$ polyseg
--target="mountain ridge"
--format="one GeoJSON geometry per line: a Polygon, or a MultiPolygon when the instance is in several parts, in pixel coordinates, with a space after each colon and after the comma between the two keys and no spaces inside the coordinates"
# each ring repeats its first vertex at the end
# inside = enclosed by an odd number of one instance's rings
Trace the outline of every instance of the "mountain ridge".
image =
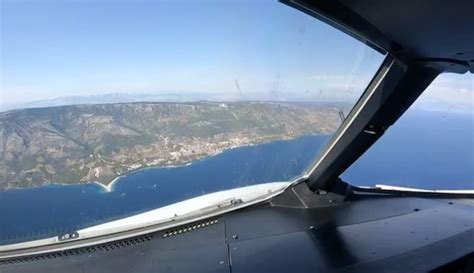
{"type": "Polygon", "coordinates": [[[106,185],[116,177],[137,169],[150,166],[171,166],[185,164],[198,159],[214,155],[231,148],[257,144],[277,140],[291,139],[303,135],[332,133],[340,123],[338,113],[344,107],[324,104],[298,103],[266,102],[126,102],[122,103],[76,105],[14,110],[0,113],[0,189],[37,186],[52,183],[62,183],[71,184],[97,181],[106,185]]]}

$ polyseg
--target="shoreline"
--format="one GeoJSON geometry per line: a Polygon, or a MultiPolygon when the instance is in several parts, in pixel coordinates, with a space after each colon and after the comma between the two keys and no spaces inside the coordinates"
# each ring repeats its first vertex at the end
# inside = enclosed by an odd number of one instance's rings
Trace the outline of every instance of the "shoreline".
{"type": "Polygon", "coordinates": [[[179,164],[173,165],[168,165],[160,166],[158,165],[146,166],[131,170],[115,177],[106,184],[102,183],[98,181],[89,181],[81,183],[54,183],[56,182],[30,187],[20,187],[14,188],[0,189],[0,193],[10,191],[30,189],[34,189],[52,186],[70,186],[91,185],[95,185],[104,190],[105,194],[114,191],[114,187],[117,182],[122,178],[127,176],[131,174],[143,171],[150,169],[162,169],[173,168],[186,167],[195,164],[204,160],[207,160],[231,150],[251,147],[259,145],[263,145],[275,142],[286,141],[292,141],[301,138],[308,137],[325,136],[328,134],[316,134],[312,133],[314,134],[309,134],[297,136],[293,138],[283,139],[267,139],[260,142],[253,143],[246,145],[231,147],[224,149],[217,153],[209,155],[190,161],[179,164]]]}
{"type": "MultiPolygon", "coordinates": [[[[154,166],[148,166],[132,170],[129,172],[124,173],[118,176],[111,180],[108,184],[104,184],[100,182],[97,181],[87,182],[83,184],[95,184],[101,187],[106,191],[108,192],[112,192],[113,190],[114,185],[122,178],[131,174],[143,171],[150,169],[158,169],[173,168],[184,167],[189,166],[204,159],[206,159],[214,156],[220,154],[219,152],[218,154],[195,160],[181,164],[176,165],[154,166]]],[[[64,184],[67,185],[71,185],[69,184],[64,184]]]]}
{"type": "MultiPolygon", "coordinates": [[[[209,159],[228,151],[241,148],[249,147],[266,144],[276,141],[289,141],[297,139],[302,137],[309,136],[317,136],[313,134],[307,135],[299,136],[295,138],[285,139],[280,139],[267,141],[263,141],[259,143],[254,143],[240,146],[232,147],[224,149],[217,153],[210,155],[205,156],[201,158],[180,164],[172,165],[156,166],[158,165],[152,166],[147,166],[135,169],[124,173],[118,176],[111,180],[108,184],[104,184],[100,182],[96,181],[87,182],[83,184],[95,184],[99,186],[104,189],[107,193],[112,192],[115,184],[122,178],[131,174],[143,171],[150,169],[159,169],[185,167],[195,164],[201,161],[209,159]]],[[[69,185],[68,183],[64,185],[69,185]]]]}

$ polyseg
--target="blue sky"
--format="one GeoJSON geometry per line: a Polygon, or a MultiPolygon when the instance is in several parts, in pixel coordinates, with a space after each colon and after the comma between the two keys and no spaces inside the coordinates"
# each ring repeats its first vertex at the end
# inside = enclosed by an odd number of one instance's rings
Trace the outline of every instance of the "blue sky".
{"type": "Polygon", "coordinates": [[[244,92],[268,92],[274,89],[289,91],[306,91],[310,86],[305,81],[312,77],[321,82],[326,77],[357,78],[359,74],[366,80],[375,71],[382,60],[382,56],[349,37],[302,13],[279,3],[264,1],[245,2],[241,1],[189,2],[125,1],[54,1],[46,2],[2,1],[2,92],[9,95],[7,101],[107,92],[236,92],[235,79],[244,92]]]}
{"type": "MultiPolygon", "coordinates": [[[[96,1],[39,1],[1,0],[1,103],[8,104],[67,96],[115,93],[176,93],[185,94],[208,93],[219,94],[223,97],[250,99],[254,96],[271,99],[301,97],[314,100],[321,98],[343,100],[356,100],[382,61],[383,56],[355,40],[305,14],[279,3],[271,1],[96,1]]],[[[460,88],[472,90],[472,80],[468,81],[460,88]]]]}

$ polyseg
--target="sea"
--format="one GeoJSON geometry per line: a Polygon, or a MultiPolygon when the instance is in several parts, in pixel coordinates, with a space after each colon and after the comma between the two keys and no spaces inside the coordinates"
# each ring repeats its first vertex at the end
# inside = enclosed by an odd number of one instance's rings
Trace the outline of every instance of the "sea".
{"type": "MultiPolygon", "coordinates": [[[[69,185],[53,184],[41,187],[0,191],[0,245],[49,237],[129,216],[201,195],[228,189],[269,182],[289,181],[302,174],[314,160],[318,153],[328,142],[331,135],[302,136],[291,140],[279,141],[227,150],[220,154],[193,162],[188,165],[169,168],[148,168],[130,173],[117,179],[110,191],[96,183],[69,185]]],[[[474,189],[474,118],[472,113],[445,113],[430,111],[414,111],[408,113],[385,133],[385,135],[347,170],[340,177],[345,181],[356,186],[371,186],[382,184],[429,189],[474,189]]]]}

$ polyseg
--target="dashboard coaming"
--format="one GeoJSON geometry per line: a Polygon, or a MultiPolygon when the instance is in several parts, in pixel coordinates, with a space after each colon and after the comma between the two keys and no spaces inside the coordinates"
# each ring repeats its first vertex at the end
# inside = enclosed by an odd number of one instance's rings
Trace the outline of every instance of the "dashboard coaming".
{"type": "Polygon", "coordinates": [[[87,252],[78,251],[65,255],[58,254],[44,258],[31,257],[20,260],[5,260],[0,263],[0,272],[84,272],[259,272],[366,272],[370,271],[399,272],[423,272],[435,269],[474,252],[474,223],[472,198],[432,198],[411,196],[366,194],[362,193],[352,194],[346,198],[325,198],[328,193],[307,195],[307,185],[303,183],[289,189],[283,194],[263,204],[228,213],[217,218],[214,223],[195,230],[179,233],[173,236],[164,236],[168,231],[155,232],[149,240],[120,247],[106,246],[87,252]]]}

